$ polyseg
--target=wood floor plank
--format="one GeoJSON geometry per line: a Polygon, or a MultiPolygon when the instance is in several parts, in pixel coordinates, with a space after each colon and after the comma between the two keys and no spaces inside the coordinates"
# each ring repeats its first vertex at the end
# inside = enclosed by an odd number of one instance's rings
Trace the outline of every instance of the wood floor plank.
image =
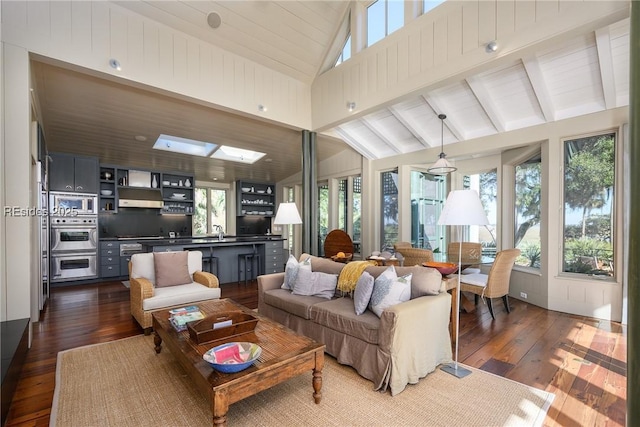
{"type": "MultiPolygon", "coordinates": [[[[481,302],[473,313],[460,313],[460,361],[466,358],[489,371],[500,373],[517,381],[556,393],[556,399],[544,425],[569,427],[586,425],[581,422],[589,422],[605,426],[623,426],[626,411],[626,329],[616,322],[608,322],[550,311],[511,299],[512,313],[506,313],[502,304],[495,304],[496,320],[492,319],[485,304],[481,302]]],[[[48,426],[55,381],[57,352],[80,346],[110,341],[143,333],[130,314],[129,290],[118,281],[95,284],[54,288],[39,322],[33,324],[33,346],[29,350],[5,426],[48,426]]],[[[222,298],[231,298],[250,308],[257,308],[257,282],[242,284],[226,284],[221,286],[222,298]]]]}

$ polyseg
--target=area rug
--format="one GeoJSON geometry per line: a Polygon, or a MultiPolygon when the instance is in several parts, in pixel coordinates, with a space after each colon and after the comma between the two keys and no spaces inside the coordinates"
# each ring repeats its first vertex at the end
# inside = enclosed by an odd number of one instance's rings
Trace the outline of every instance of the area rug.
{"type": "Polygon", "coordinates": [[[130,288],[130,282],[128,281],[123,281],[121,282],[126,288],[130,288]]]}
{"type": "MultiPolygon", "coordinates": [[[[333,358],[327,355],[323,372],[322,402],[317,405],[312,400],[311,371],[230,406],[227,421],[230,426],[448,426],[540,426],[555,395],[472,368],[473,373],[463,379],[458,379],[438,369],[394,397],[389,394],[374,391],[371,382],[360,377],[352,368],[338,364],[333,358]]],[[[55,389],[51,415],[51,426],[212,426],[211,402],[194,388],[186,374],[166,348],[158,355],[154,352],[152,336],[138,336],[107,343],[67,350],[58,354],[55,389]]]]}

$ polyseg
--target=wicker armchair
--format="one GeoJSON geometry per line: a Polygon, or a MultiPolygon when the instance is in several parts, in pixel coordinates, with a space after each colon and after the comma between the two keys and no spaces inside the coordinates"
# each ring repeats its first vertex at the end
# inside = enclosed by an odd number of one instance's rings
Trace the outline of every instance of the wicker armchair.
{"type": "Polygon", "coordinates": [[[434,261],[433,253],[431,250],[419,248],[411,248],[401,247],[396,250],[396,252],[401,254],[404,258],[404,266],[407,267],[417,265],[421,265],[426,262],[434,261]]]}
{"type": "Polygon", "coordinates": [[[145,334],[150,334],[152,325],[152,312],[188,305],[201,301],[220,298],[221,292],[218,279],[215,275],[202,271],[202,253],[198,251],[188,251],[188,270],[193,282],[180,285],[163,287],[156,287],[154,257],[154,253],[141,253],[132,255],[129,265],[130,289],[130,305],[132,315],[144,330],[145,334]]]}
{"type": "Polygon", "coordinates": [[[460,275],[460,290],[463,292],[470,292],[476,294],[476,304],[479,296],[487,299],[487,304],[490,312],[493,319],[495,319],[492,303],[492,298],[502,297],[506,311],[510,314],[510,309],[508,301],[509,285],[511,272],[516,259],[522,252],[518,249],[506,249],[497,253],[496,258],[488,274],[489,275],[478,273],[476,274],[460,275]]]}
{"type": "Polygon", "coordinates": [[[458,262],[460,252],[462,253],[461,259],[463,264],[468,266],[462,271],[462,275],[469,274],[481,273],[479,263],[482,257],[482,244],[474,242],[452,242],[448,244],[447,253],[448,260],[451,262],[458,262]],[[462,251],[460,251],[460,243],[462,246],[462,251]]]}

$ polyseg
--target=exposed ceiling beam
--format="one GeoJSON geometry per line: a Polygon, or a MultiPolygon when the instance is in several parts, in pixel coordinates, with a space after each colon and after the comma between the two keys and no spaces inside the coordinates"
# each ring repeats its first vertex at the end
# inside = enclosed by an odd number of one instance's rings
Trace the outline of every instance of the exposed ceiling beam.
{"type": "Polygon", "coordinates": [[[533,56],[522,59],[523,64],[529,78],[530,82],[546,121],[550,122],[555,120],[555,109],[545,81],[544,76],[539,63],[535,56],[533,56]]]}
{"type": "Polygon", "coordinates": [[[598,52],[599,63],[605,103],[607,109],[615,108],[617,105],[613,65],[613,61],[611,47],[611,40],[609,27],[608,26],[595,31],[597,52],[598,52]]]}
{"type": "Polygon", "coordinates": [[[342,138],[355,150],[363,156],[370,160],[374,160],[378,158],[375,154],[365,147],[345,129],[339,126],[335,130],[340,136],[342,138]]]}
{"type": "Polygon", "coordinates": [[[405,126],[408,131],[426,148],[431,148],[431,145],[422,137],[416,128],[412,126],[406,118],[404,112],[400,110],[395,106],[389,106],[388,108],[392,115],[405,126]]]}
{"type": "Polygon", "coordinates": [[[466,80],[469,86],[474,94],[480,105],[484,110],[495,128],[498,132],[502,132],[506,131],[506,127],[504,121],[501,117],[497,107],[494,102],[492,97],[481,78],[477,76],[469,76],[466,80]]]}
{"type": "Polygon", "coordinates": [[[459,120],[455,118],[451,118],[438,100],[434,97],[428,94],[422,96],[425,100],[431,107],[433,109],[436,116],[439,114],[443,114],[447,115],[447,119],[445,119],[445,125],[456,138],[458,141],[462,141],[466,139],[462,130],[462,128],[459,124],[459,120]]]}
{"type": "Polygon", "coordinates": [[[374,122],[370,118],[366,117],[362,117],[361,120],[362,124],[366,127],[372,132],[383,142],[394,152],[400,155],[402,152],[395,143],[390,140],[385,136],[378,121],[374,122]]]}

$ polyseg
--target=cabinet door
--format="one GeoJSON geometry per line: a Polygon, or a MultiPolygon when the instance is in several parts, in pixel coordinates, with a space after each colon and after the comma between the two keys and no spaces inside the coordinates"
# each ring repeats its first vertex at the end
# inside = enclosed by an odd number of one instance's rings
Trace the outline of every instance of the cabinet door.
{"type": "Polygon", "coordinates": [[[91,158],[77,157],[75,160],[75,165],[74,169],[75,173],[75,185],[74,190],[78,192],[89,193],[98,193],[98,162],[97,158],[91,158]]]}
{"type": "Polygon", "coordinates": [[[51,160],[49,175],[49,189],[53,191],[75,191],[74,178],[75,172],[74,161],[74,157],[70,155],[55,153],[51,153],[51,160]]]}

